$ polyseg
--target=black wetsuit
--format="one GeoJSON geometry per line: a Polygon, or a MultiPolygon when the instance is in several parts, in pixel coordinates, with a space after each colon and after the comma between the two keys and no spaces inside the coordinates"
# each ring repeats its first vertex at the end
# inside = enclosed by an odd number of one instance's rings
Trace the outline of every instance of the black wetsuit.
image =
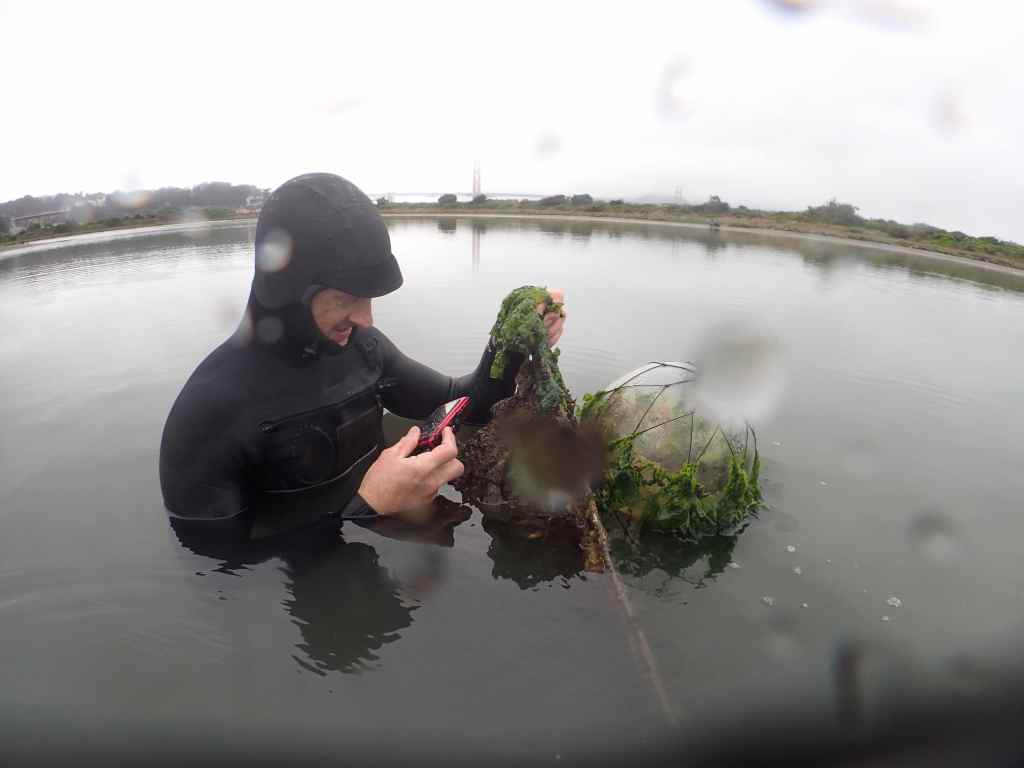
{"type": "Polygon", "coordinates": [[[322,203],[329,195],[350,194],[340,178],[321,175],[296,179],[278,190],[267,205],[271,208],[294,181],[328,179],[327,193],[309,183],[299,189],[302,215],[318,204],[335,230],[318,243],[308,243],[307,230],[292,224],[290,261],[284,269],[261,267],[260,246],[266,240],[263,214],[257,234],[257,266],[244,320],[234,335],[211,353],[190,376],[167,417],[160,450],[160,478],[165,505],[179,537],[216,542],[219,549],[264,532],[274,532],[330,517],[364,519],[377,516],[356,492],[364,474],[382,449],[382,409],[413,419],[425,418],[439,405],[466,393],[473,398],[470,420],[485,420],[493,403],[514,391],[515,364],[501,382],[488,377],[494,350],[489,343],[475,372],[456,378],[443,375],[405,356],[376,328],[355,328],[344,348],[319,333],[308,305],[316,291],[326,286],[345,290],[347,283],[368,273],[367,267],[345,263],[363,256],[371,240],[392,258],[386,230],[364,195],[322,203]],[[362,247],[354,258],[338,253],[338,241],[362,247]]]}

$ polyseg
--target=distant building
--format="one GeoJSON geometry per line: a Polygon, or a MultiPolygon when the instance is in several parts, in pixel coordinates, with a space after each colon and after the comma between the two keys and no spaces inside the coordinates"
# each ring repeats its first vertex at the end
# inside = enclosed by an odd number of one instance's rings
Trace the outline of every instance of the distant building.
{"type": "Polygon", "coordinates": [[[258,213],[270,195],[271,190],[267,189],[263,189],[251,195],[247,196],[244,205],[236,210],[237,213],[258,213]]]}
{"type": "Polygon", "coordinates": [[[29,228],[35,225],[44,226],[52,226],[67,223],[70,209],[45,212],[11,218],[12,231],[16,233],[29,228]]]}

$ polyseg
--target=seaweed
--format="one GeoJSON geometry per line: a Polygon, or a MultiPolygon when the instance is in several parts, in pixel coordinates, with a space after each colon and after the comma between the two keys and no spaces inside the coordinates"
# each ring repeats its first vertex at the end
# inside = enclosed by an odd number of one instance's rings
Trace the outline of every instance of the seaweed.
{"type": "Polygon", "coordinates": [[[623,516],[631,522],[632,536],[643,531],[670,532],[693,541],[734,530],[763,505],[760,483],[760,460],[755,430],[747,423],[743,435],[731,434],[720,425],[703,420],[679,398],[674,406],[661,397],[668,388],[693,380],[684,378],[665,385],[624,384],[612,389],[583,395],[577,414],[580,425],[597,424],[608,438],[609,458],[604,477],[594,490],[594,497],[603,518],[614,517],[624,529],[623,516]],[[660,402],[659,423],[641,428],[644,422],[660,402]],[[650,387],[642,394],[636,394],[632,387],[650,387]],[[658,441],[648,441],[650,435],[660,433],[658,441]],[[623,430],[622,423],[633,425],[623,430]]]}
{"type": "Polygon", "coordinates": [[[546,288],[535,286],[523,286],[512,291],[503,301],[496,320],[491,330],[496,350],[490,373],[492,378],[501,379],[513,353],[532,358],[538,365],[540,374],[536,383],[542,409],[547,412],[551,412],[571,401],[558,365],[559,350],[551,348],[547,342],[547,330],[543,323],[542,315],[552,312],[562,312],[562,304],[555,301],[546,288]]]}

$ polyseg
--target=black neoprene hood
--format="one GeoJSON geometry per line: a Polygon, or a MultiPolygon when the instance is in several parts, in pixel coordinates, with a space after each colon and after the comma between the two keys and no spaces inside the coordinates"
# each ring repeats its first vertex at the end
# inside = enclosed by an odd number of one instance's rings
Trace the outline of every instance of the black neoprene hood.
{"type": "Polygon", "coordinates": [[[401,286],[403,277],[393,254],[387,229],[373,202],[351,182],[335,174],[315,173],[295,177],[277,188],[261,209],[256,232],[256,266],[253,288],[257,300],[266,308],[279,308],[302,299],[304,292],[312,285],[331,287],[359,297],[373,298],[387,294],[401,286]]]}

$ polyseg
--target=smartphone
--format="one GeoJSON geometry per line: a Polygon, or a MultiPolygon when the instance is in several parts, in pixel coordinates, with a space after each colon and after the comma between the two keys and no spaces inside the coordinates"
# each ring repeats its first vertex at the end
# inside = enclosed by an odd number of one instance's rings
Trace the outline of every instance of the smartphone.
{"type": "Polygon", "coordinates": [[[428,418],[421,428],[420,438],[416,448],[412,453],[416,454],[430,450],[439,445],[442,439],[442,432],[445,427],[451,427],[453,431],[457,429],[461,416],[469,406],[471,400],[467,395],[444,404],[435,410],[428,418]]]}

